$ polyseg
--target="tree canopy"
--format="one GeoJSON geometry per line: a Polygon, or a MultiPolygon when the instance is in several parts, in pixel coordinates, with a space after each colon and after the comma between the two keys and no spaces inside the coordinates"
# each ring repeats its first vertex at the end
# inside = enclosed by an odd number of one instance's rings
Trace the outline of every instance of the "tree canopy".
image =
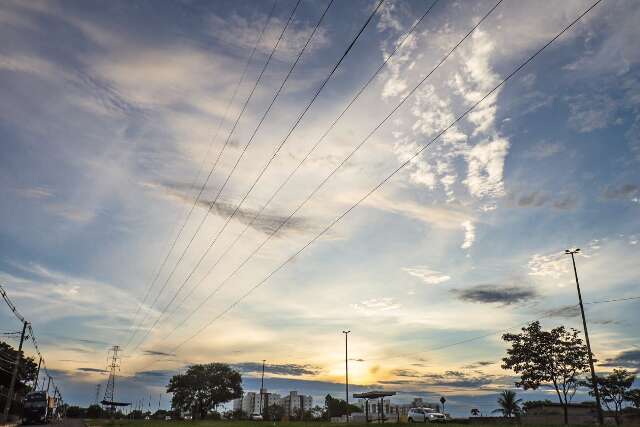
{"type": "MultiPolygon", "coordinates": [[[[15,386],[15,392],[19,394],[24,394],[31,390],[30,384],[35,380],[37,365],[32,357],[26,357],[21,353],[20,360],[20,365],[17,378],[18,380],[15,386]]],[[[17,350],[5,342],[0,342],[0,386],[9,387],[13,369],[17,354],[17,350]]]]}
{"type": "MultiPolygon", "coordinates": [[[[625,369],[614,369],[613,372],[606,376],[597,376],[596,379],[602,402],[608,410],[614,413],[616,424],[620,424],[620,415],[624,402],[629,400],[629,393],[637,375],[625,369]]],[[[590,388],[590,395],[594,395],[593,380],[589,377],[581,383],[590,388]]]]}
{"type": "Polygon", "coordinates": [[[173,393],[172,406],[176,410],[184,412],[192,412],[195,416],[204,419],[208,411],[220,404],[242,396],[241,376],[237,371],[222,363],[208,363],[210,364],[193,365],[183,374],[173,376],[167,387],[167,393],[173,393]]]}
{"type": "Polygon", "coordinates": [[[587,349],[579,335],[579,331],[572,329],[567,330],[564,326],[557,327],[549,331],[542,330],[540,323],[536,321],[523,328],[520,334],[504,334],[502,339],[512,344],[507,351],[507,357],[503,358],[502,369],[512,369],[521,379],[514,384],[525,389],[536,389],[543,385],[552,385],[564,410],[565,425],[568,421],[567,405],[571,400],[578,386],[578,376],[586,371],[589,365],[589,354],[587,349]]]}

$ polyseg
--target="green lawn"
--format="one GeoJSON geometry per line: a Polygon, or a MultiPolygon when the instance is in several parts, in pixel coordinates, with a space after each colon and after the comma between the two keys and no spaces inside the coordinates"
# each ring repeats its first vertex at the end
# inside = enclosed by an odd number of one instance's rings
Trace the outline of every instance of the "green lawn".
{"type": "MultiPolygon", "coordinates": [[[[339,427],[341,424],[325,422],[305,422],[299,421],[277,422],[236,421],[216,421],[212,420],[198,421],[173,421],[151,420],[115,420],[113,421],[105,419],[90,419],[85,421],[88,427],[279,427],[339,427]]],[[[363,427],[368,425],[366,424],[360,424],[350,423],[349,427],[363,427]]],[[[447,426],[463,426],[460,424],[447,423],[447,426]]],[[[393,426],[395,423],[388,423],[387,426],[393,426]]],[[[482,426],[491,427],[487,423],[482,426]]],[[[368,424],[369,427],[375,424],[368,424]]],[[[503,423],[500,427],[504,427],[503,423]]]]}

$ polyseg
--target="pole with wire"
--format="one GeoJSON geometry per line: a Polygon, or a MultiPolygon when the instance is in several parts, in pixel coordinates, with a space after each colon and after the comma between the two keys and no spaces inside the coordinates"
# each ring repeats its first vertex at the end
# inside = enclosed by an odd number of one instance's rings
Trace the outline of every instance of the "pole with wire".
{"type": "Polygon", "coordinates": [[[13,369],[4,409],[3,414],[3,419],[4,421],[8,420],[9,414],[13,399],[14,390],[19,370],[22,352],[22,349],[28,324],[24,319],[19,346],[16,354],[16,358],[13,369]]]}
{"type": "Polygon", "coordinates": [[[351,331],[350,330],[344,331],[341,332],[345,335],[345,384],[346,402],[346,406],[347,410],[346,414],[347,418],[347,424],[350,420],[349,401],[349,391],[348,368],[348,335],[351,331]]]}
{"type": "Polygon", "coordinates": [[[591,349],[586,320],[583,304],[575,260],[575,254],[580,253],[580,248],[569,250],[565,250],[565,254],[571,255],[577,290],[585,337],[586,344],[589,356],[589,362],[593,387],[597,408],[598,424],[603,425],[604,421],[596,373],[595,372],[593,356],[591,349]]]}

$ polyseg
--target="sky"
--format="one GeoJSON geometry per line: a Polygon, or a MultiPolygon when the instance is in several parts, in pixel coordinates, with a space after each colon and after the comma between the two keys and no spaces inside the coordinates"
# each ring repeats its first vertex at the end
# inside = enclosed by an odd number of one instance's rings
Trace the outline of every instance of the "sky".
{"type": "MultiPolygon", "coordinates": [[[[638,262],[640,253],[640,27],[640,3],[605,0],[460,120],[453,122],[592,4],[584,1],[502,1],[450,55],[446,56],[496,4],[490,1],[383,1],[322,1],[170,1],[108,2],[8,0],[0,8],[0,282],[35,331],[48,366],[68,403],[86,405],[94,401],[96,384],[106,384],[106,353],[113,344],[123,347],[116,399],[135,402],[145,398],[168,408],[170,396],[163,394],[169,377],[193,363],[226,362],[242,371],[246,391],[257,389],[260,362],[267,359],[266,388],[282,393],[294,390],[312,395],[316,404],[328,393],[344,398],[344,329],[349,333],[349,376],[353,390],[380,389],[397,391],[396,401],[447,399],[447,411],[462,417],[472,408],[493,410],[498,392],[514,387],[514,374],[499,367],[507,349],[500,336],[538,318],[546,329],[561,325],[581,329],[573,270],[565,248],[581,248],[576,260],[598,371],[640,367],[638,262]],[[408,37],[406,32],[432,6],[408,37]]],[[[2,333],[21,327],[8,309],[1,309],[2,333]]],[[[519,393],[526,399],[555,398],[550,389],[519,393]]]]}

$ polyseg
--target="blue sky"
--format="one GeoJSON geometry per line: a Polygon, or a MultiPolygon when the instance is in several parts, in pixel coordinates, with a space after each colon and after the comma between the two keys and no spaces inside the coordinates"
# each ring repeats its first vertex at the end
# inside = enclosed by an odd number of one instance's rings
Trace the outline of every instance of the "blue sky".
{"type": "MultiPolygon", "coordinates": [[[[243,230],[431,2],[386,1],[193,274],[189,274],[375,6],[372,1],[334,2],[209,214],[205,204],[213,201],[327,3],[302,0],[233,134],[228,134],[296,2],[279,0],[269,21],[271,2],[109,2],[4,2],[0,8],[0,145],[0,280],[40,337],[50,367],[57,372],[69,401],[84,404],[92,400],[109,345],[124,345],[122,400],[160,392],[167,376],[189,363],[223,361],[245,367],[248,390],[255,386],[246,363],[267,359],[274,368],[272,389],[306,391],[319,398],[329,389],[342,394],[344,328],[351,329],[352,382],[366,387],[394,389],[405,397],[447,395],[453,413],[466,415],[472,406],[493,405],[497,391],[514,386],[511,374],[498,367],[505,348],[497,331],[542,317],[544,326],[581,326],[569,306],[577,303],[572,271],[563,249],[580,246],[584,254],[577,258],[585,302],[638,296],[640,185],[640,52],[636,47],[640,9],[634,1],[605,1],[323,236],[223,316],[219,315],[425,144],[589,6],[590,2],[503,2],[454,53],[260,251],[228,281],[227,277],[409,92],[495,3],[487,2],[439,2],[256,221],[243,230]],[[134,315],[226,137],[230,142],[140,313],[134,315]],[[230,109],[224,114],[262,27],[266,28],[230,109]],[[186,286],[154,328],[150,328],[183,282],[186,286]],[[485,338],[435,351],[439,347],[480,336],[485,338]],[[239,233],[239,243],[217,262],[239,233]],[[214,319],[196,338],[184,342],[214,319]]],[[[587,305],[594,350],[604,370],[616,366],[639,367],[637,300],[587,305]]],[[[13,320],[6,309],[0,312],[3,328],[13,320]]]]}

